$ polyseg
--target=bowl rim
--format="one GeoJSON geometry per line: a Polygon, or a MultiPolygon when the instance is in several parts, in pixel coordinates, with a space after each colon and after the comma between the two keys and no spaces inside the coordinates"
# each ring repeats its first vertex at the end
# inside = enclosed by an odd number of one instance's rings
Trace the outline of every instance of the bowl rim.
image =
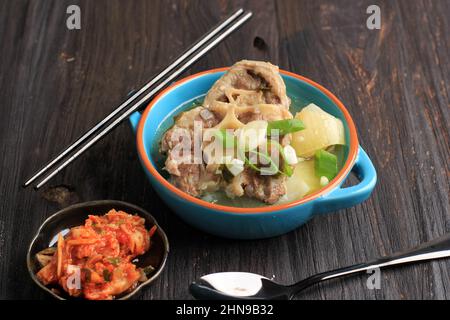
{"type": "Polygon", "coordinates": [[[136,205],[119,200],[96,200],[92,201],[84,202],[74,204],[67,207],[63,208],[45,219],[40,225],[28,247],[26,258],[27,269],[33,281],[42,289],[54,297],[60,300],[68,300],[57,294],[41,283],[37,278],[31,267],[31,250],[45,225],[47,225],[52,219],[61,214],[72,209],[105,204],[118,204],[137,210],[136,214],[141,215],[142,211],[146,215],[145,219],[150,218],[157,227],[157,231],[160,235],[164,244],[164,252],[161,264],[156,272],[148,279],[140,284],[126,295],[122,296],[115,300],[127,300],[139,292],[145,287],[155,281],[160,275],[164,269],[167,261],[170,248],[168,237],[155,218],[146,210],[136,205]]]}
{"type": "Polygon", "coordinates": [[[301,199],[289,203],[263,207],[244,208],[221,205],[208,202],[190,195],[177,188],[162,176],[152,164],[146,152],[143,137],[144,127],[151,109],[160,99],[173,90],[183,85],[196,78],[210,74],[228,71],[229,67],[221,67],[199,72],[179,80],[159,93],[146,107],[139,121],[136,138],[138,153],[141,160],[144,166],[161,185],[173,193],[185,200],[209,209],[222,212],[238,214],[246,214],[273,213],[282,210],[292,208],[311,201],[329,192],[340,185],[351,170],[356,160],[358,152],[359,145],[356,127],[350,114],[342,102],[326,88],[310,79],[292,72],[280,69],[280,73],[304,82],[314,87],[320,91],[333,101],[343,114],[349,130],[350,141],[349,142],[349,153],[346,161],[336,177],[325,187],[301,199]]]}

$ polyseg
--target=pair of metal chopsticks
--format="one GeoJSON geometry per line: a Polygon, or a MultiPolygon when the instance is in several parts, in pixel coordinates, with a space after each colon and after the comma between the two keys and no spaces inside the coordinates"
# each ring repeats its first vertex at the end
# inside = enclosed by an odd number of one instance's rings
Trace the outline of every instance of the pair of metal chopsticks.
{"type": "Polygon", "coordinates": [[[139,90],[121,104],[112,112],[88,131],[84,134],[52,160],[38,171],[22,185],[26,187],[34,183],[35,181],[48,172],[48,174],[37,183],[34,188],[37,190],[44,185],[51,179],[97,142],[110,132],[133,113],[138,110],[144,105],[157,93],[181,74],[212,49],[251,18],[252,14],[250,11],[246,12],[242,9],[237,10],[237,11],[206,34],[184,52],[173,62],[153,78],[139,90]],[[64,158],[68,158],[65,161],[61,162],[64,158]],[[150,91],[144,95],[149,89],[150,91]]]}

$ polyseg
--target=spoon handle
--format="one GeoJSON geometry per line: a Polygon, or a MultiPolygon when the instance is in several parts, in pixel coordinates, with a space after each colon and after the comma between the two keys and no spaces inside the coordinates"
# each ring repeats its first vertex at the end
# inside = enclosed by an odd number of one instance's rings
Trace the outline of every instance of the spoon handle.
{"type": "Polygon", "coordinates": [[[326,280],[332,279],[349,275],[363,273],[374,269],[400,265],[416,262],[450,257],[450,233],[448,233],[443,236],[423,244],[415,248],[388,256],[368,263],[364,263],[338,269],[318,274],[305,279],[290,287],[291,291],[291,298],[300,291],[310,286],[326,280]]]}

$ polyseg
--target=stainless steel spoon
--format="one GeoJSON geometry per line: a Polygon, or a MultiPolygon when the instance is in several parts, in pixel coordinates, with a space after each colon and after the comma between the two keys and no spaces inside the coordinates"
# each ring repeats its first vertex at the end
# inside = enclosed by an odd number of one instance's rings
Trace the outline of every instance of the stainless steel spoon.
{"type": "Polygon", "coordinates": [[[305,279],[293,285],[282,285],[274,282],[267,278],[257,274],[241,272],[231,272],[215,273],[204,276],[190,285],[190,291],[193,296],[198,299],[291,299],[301,291],[317,283],[327,280],[350,275],[363,273],[378,268],[382,268],[435,259],[450,257],[450,233],[441,237],[425,243],[418,247],[399,253],[389,256],[381,258],[372,262],[360,264],[318,274],[305,279]]]}

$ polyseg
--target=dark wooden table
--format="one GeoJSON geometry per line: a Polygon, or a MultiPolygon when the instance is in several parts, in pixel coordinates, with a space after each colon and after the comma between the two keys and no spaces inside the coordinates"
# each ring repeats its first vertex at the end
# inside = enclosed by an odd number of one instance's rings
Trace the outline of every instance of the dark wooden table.
{"type": "MultiPolygon", "coordinates": [[[[187,288],[190,282],[206,273],[231,270],[250,271],[276,278],[280,282],[289,283],[315,273],[352,264],[411,247],[446,233],[450,230],[449,191],[450,0],[410,1],[336,1],[328,0],[296,1],[255,0],[247,1],[154,1],[0,0],[0,169],[0,298],[45,298],[28,276],[25,263],[26,249],[33,235],[45,218],[60,208],[76,202],[98,199],[118,199],[137,204],[151,211],[166,230],[171,242],[171,252],[167,267],[158,281],[141,295],[141,299],[165,299],[190,298],[187,288]],[[56,177],[47,188],[39,192],[20,188],[24,179],[110,111],[130,90],[139,86],[212,26],[240,6],[253,10],[255,14],[251,22],[194,66],[190,72],[228,65],[243,58],[267,60],[321,83],[337,95],[346,105],[356,122],[361,143],[372,159],[378,171],[379,181],[371,198],[361,205],[325,216],[317,217],[298,230],[277,238],[258,241],[234,241],[217,238],[198,231],[180,221],[155,194],[145,177],[138,161],[133,134],[126,123],[56,177]],[[66,7],[77,3],[81,9],[81,30],[67,30],[66,25],[66,7]],[[376,2],[381,8],[381,30],[368,30],[366,8],[376,2]]],[[[369,290],[366,285],[368,275],[329,282],[299,295],[299,299],[450,299],[450,260],[382,271],[380,290],[369,290]]]]}

